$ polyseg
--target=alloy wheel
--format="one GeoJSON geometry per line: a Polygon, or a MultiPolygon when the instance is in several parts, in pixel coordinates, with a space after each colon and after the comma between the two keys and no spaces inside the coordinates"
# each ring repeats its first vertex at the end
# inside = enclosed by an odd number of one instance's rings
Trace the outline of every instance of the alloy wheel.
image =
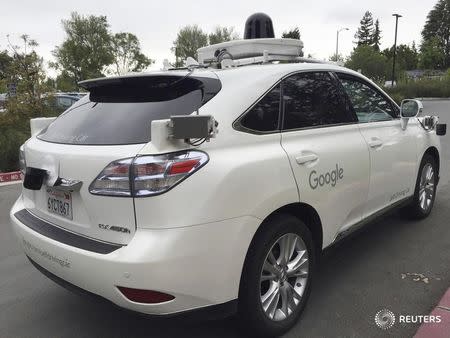
{"type": "Polygon", "coordinates": [[[419,202],[420,206],[423,211],[428,211],[431,206],[434,195],[435,190],[435,186],[434,173],[433,166],[429,163],[427,163],[422,170],[420,181],[419,190],[419,202]]]}
{"type": "Polygon", "coordinates": [[[283,320],[290,316],[296,309],[299,305],[305,291],[308,280],[309,272],[309,257],[307,248],[300,236],[294,233],[288,233],[280,236],[267,253],[262,269],[260,277],[260,296],[261,304],[265,314],[272,320],[277,321],[283,320]]]}

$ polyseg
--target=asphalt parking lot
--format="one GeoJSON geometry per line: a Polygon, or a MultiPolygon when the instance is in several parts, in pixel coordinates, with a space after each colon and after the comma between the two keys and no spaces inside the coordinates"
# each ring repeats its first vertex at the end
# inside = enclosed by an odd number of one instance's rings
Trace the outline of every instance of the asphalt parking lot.
{"type": "MultiPolygon", "coordinates": [[[[417,329],[419,324],[397,324],[385,332],[374,324],[374,314],[385,307],[397,314],[425,315],[430,312],[450,285],[450,188],[449,184],[450,152],[450,135],[442,138],[443,149],[440,187],[432,214],[425,220],[418,222],[405,221],[396,213],[379,220],[326,252],[317,275],[310,300],[302,318],[286,337],[412,337],[417,329]]],[[[20,184],[0,186],[0,338],[17,337],[241,337],[240,330],[233,319],[213,321],[183,321],[175,319],[154,320],[137,316],[108,305],[75,295],[58,286],[36,271],[27,260],[15,239],[9,224],[9,210],[19,193],[20,184]]],[[[439,114],[442,122],[450,124],[450,101],[425,101],[425,111],[439,114]]]]}

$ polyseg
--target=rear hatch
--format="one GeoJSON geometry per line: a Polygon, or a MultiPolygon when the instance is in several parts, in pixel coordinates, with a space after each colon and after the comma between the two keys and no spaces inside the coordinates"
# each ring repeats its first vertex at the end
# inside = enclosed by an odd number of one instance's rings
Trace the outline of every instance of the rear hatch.
{"type": "Polygon", "coordinates": [[[25,162],[28,169],[32,168],[45,170],[45,180],[38,190],[23,189],[23,197],[26,208],[37,217],[75,233],[95,239],[112,243],[127,244],[134,235],[136,227],[133,197],[127,196],[112,196],[93,194],[89,191],[89,186],[110,163],[120,159],[133,158],[145,144],[151,141],[151,121],[168,118],[172,115],[189,115],[198,109],[220,90],[220,83],[213,73],[204,71],[201,75],[195,76],[186,71],[175,71],[138,76],[98,79],[81,84],[90,91],[89,97],[83,98],[61,115],[38,135],[27,141],[24,147],[25,162]],[[62,179],[81,182],[81,188],[71,191],[63,190],[54,183],[62,179]]]}
{"type": "Polygon", "coordinates": [[[86,146],[59,144],[53,144],[34,138],[25,143],[25,156],[27,167],[37,168],[47,170],[48,176],[82,181],[81,190],[70,192],[64,191],[52,186],[50,182],[44,182],[40,190],[23,189],[23,195],[26,208],[35,215],[58,226],[79,234],[111,243],[127,244],[135,232],[134,209],[132,198],[122,198],[92,195],[88,190],[90,184],[109,162],[119,158],[133,157],[143,145],[101,146],[86,146]],[[113,226],[121,228],[121,232],[108,230],[113,226]]]}

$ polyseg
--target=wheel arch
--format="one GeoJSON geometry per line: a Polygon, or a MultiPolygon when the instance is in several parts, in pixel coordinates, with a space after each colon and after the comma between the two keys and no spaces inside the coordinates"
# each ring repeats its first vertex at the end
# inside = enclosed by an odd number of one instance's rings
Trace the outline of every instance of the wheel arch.
{"type": "Polygon", "coordinates": [[[241,279],[239,285],[239,295],[243,285],[246,281],[243,278],[245,268],[255,242],[259,234],[265,230],[270,224],[270,220],[280,214],[291,215],[297,218],[305,223],[311,233],[316,251],[316,257],[318,257],[322,250],[323,242],[323,231],[321,219],[315,208],[310,205],[305,203],[295,202],[296,203],[291,203],[278,208],[271,213],[263,220],[250,241],[241,271],[241,279]]]}
{"type": "Polygon", "coordinates": [[[323,241],[323,230],[322,223],[320,217],[315,208],[308,204],[304,203],[296,202],[298,203],[291,203],[278,208],[268,215],[261,223],[254,235],[247,250],[247,254],[253,244],[255,239],[261,231],[262,232],[270,223],[270,221],[274,216],[282,214],[288,214],[294,216],[305,223],[311,233],[313,240],[317,253],[319,253],[322,251],[323,241]]]}
{"type": "Polygon", "coordinates": [[[440,169],[440,157],[439,152],[437,148],[433,146],[431,146],[427,148],[422,157],[422,160],[425,155],[430,155],[436,160],[437,170],[438,177],[439,177],[440,169]]]}
{"type": "Polygon", "coordinates": [[[269,215],[266,219],[268,219],[276,214],[289,214],[294,216],[303,221],[308,228],[311,232],[315,246],[318,252],[322,251],[323,239],[323,232],[322,223],[319,215],[315,208],[310,205],[306,203],[293,203],[284,206],[276,210],[269,215]]]}

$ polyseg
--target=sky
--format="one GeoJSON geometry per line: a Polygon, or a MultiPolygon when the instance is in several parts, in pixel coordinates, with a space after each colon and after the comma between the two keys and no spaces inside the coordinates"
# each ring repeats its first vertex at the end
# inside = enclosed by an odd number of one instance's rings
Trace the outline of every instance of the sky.
{"type": "Polygon", "coordinates": [[[272,18],[276,37],[280,37],[283,32],[298,26],[301,32],[305,56],[309,54],[318,59],[327,59],[336,52],[336,30],[342,28],[350,28],[340,33],[339,44],[339,53],[348,56],[354,47],[354,36],[365,10],[371,11],[375,19],[379,19],[382,32],[381,49],[393,46],[396,20],[391,13],[398,13],[404,16],[399,19],[398,43],[411,44],[414,40],[418,46],[421,40],[420,33],[429,11],[435,4],[435,0],[358,0],[336,0],[332,1],[318,0],[311,1],[299,0],[219,1],[185,1],[181,0],[159,1],[129,0],[125,1],[103,0],[52,1],[46,0],[0,0],[0,51],[7,48],[6,35],[10,35],[12,42],[19,45],[19,35],[26,34],[40,43],[36,50],[47,62],[53,60],[52,50],[64,40],[65,35],[60,20],[69,18],[72,11],[82,14],[106,15],[112,32],[130,32],[138,36],[141,42],[142,51],[157,62],[150,68],[160,69],[165,58],[172,60],[174,56],[170,50],[178,30],[185,25],[197,24],[205,31],[212,31],[217,25],[233,27],[242,36],[246,18],[256,12],[264,12],[272,18]]]}

